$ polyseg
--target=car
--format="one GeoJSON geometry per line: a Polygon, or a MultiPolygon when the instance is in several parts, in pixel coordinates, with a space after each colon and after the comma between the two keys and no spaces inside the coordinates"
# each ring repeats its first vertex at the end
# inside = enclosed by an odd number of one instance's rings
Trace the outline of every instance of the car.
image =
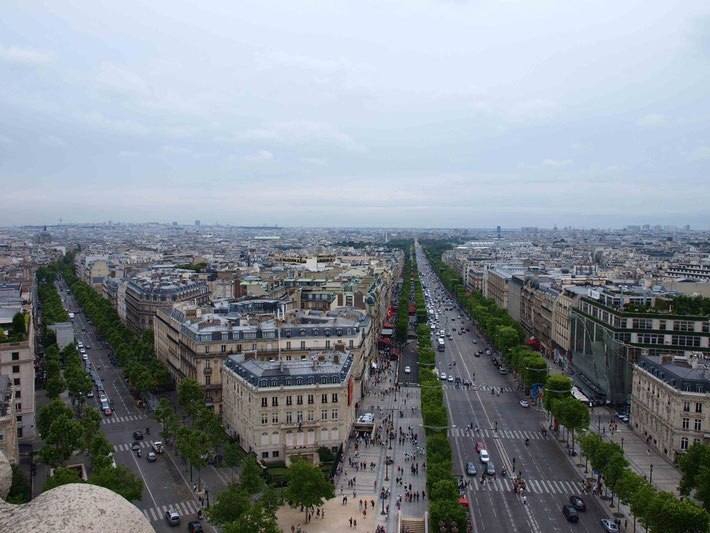
{"type": "Polygon", "coordinates": [[[575,508],[572,505],[566,504],[562,506],[562,512],[566,519],[570,522],[578,522],[579,518],[578,514],[575,508]]]}
{"type": "Polygon", "coordinates": [[[486,449],[482,449],[479,453],[480,463],[485,463],[489,462],[490,458],[488,453],[486,449]]]}
{"type": "Polygon", "coordinates": [[[586,511],[586,505],[584,501],[580,496],[576,495],[571,495],[569,499],[570,504],[574,506],[574,508],[578,511],[586,511]]]}
{"type": "Polygon", "coordinates": [[[88,361],[88,355],[84,353],[83,355],[82,353],[82,358],[84,362],[88,361]]]}
{"type": "MultiPolygon", "coordinates": [[[[473,344],[477,344],[478,343],[477,339],[474,338],[472,342],[473,344]]],[[[467,328],[467,331],[470,331],[470,328],[467,328]]]]}
{"type": "Polygon", "coordinates": [[[493,365],[497,367],[498,365],[498,360],[496,358],[492,358],[491,360],[493,365]]]}
{"type": "Polygon", "coordinates": [[[454,382],[454,378],[453,375],[449,375],[447,378],[447,381],[450,382],[454,382]]]}
{"type": "Polygon", "coordinates": [[[142,432],[140,431],[134,431],[133,434],[133,439],[136,440],[143,440],[144,437],[142,432]]]}
{"type": "Polygon", "coordinates": [[[463,334],[463,330],[459,330],[458,334],[461,335],[463,334]]]}
{"type": "Polygon", "coordinates": [[[529,406],[529,404],[527,400],[525,399],[521,399],[519,402],[520,406],[524,408],[528,408],[529,406]]]}
{"type": "Polygon", "coordinates": [[[461,384],[461,380],[462,381],[460,377],[458,376],[457,375],[454,379],[455,383],[457,384],[461,384]]]}
{"type": "Polygon", "coordinates": [[[167,522],[169,526],[176,526],[180,524],[180,515],[176,509],[170,507],[165,513],[165,517],[167,522]]]}
{"type": "Polygon", "coordinates": [[[466,328],[465,328],[467,332],[470,332],[471,331],[470,326],[466,326],[466,328]]]}
{"type": "Polygon", "coordinates": [[[479,453],[483,450],[485,450],[485,446],[484,443],[479,441],[478,443],[477,441],[475,445],[477,453],[479,453]]]}
{"type": "Polygon", "coordinates": [[[188,523],[188,533],[203,533],[203,528],[201,522],[197,521],[192,521],[188,523]]]}
{"type": "Polygon", "coordinates": [[[83,355],[86,354],[86,350],[83,347],[79,349],[80,353],[81,354],[83,355]]]}
{"type": "Polygon", "coordinates": [[[441,373],[440,375],[440,379],[442,380],[446,380],[447,377],[445,373],[441,373]]]}
{"type": "Polygon", "coordinates": [[[91,346],[87,344],[85,347],[87,350],[92,348],[91,347],[91,346]]]}
{"type": "Polygon", "coordinates": [[[131,448],[134,451],[138,450],[141,448],[141,444],[137,441],[133,441],[131,448]]]}
{"type": "Polygon", "coordinates": [[[623,422],[627,422],[629,421],[629,417],[628,415],[623,413],[617,412],[616,414],[615,412],[616,419],[617,418],[623,422]]]}
{"type": "Polygon", "coordinates": [[[619,530],[617,525],[614,521],[614,520],[607,518],[602,518],[601,521],[602,528],[608,533],[618,533],[619,530]]]}
{"type": "Polygon", "coordinates": [[[405,374],[410,374],[411,372],[411,368],[409,366],[405,366],[404,371],[405,374]]]}
{"type": "Polygon", "coordinates": [[[147,454],[147,458],[148,462],[155,462],[157,459],[157,455],[155,454],[156,453],[152,451],[147,454]]]}
{"type": "Polygon", "coordinates": [[[93,391],[94,390],[92,390],[88,392],[87,397],[89,398],[93,398],[95,395],[93,391]]]}
{"type": "Polygon", "coordinates": [[[111,407],[105,406],[107,407],[103,407],[103,412],[105,416],[111,416],[112,412],[110,408],[111,407]]]}
{"type": "Polygon", "coordinates": [[[486,474],[490,476],[492,476],[496,474],[495,465],[493,462],[490,461],[486,463],[486,474]]]}
{"type": "Polygon", "coordinates": [[[503,365],[499,365],[498,368],[499,374],[505,375],[506,373],[507,375],[507,368],[503,365]]]}
{"type": "Polygon", "coordinates": [[[474,463],[469,461],[466,465],[466,471],[467,475],[471,476],[475,476],[477,472],[474,463]]]}
{"type": "Polygon", "coordinates": [[[490,348],[489,348],[485,350],[486,355],[491,355],[492,352],[491,352],[490,348]]]}

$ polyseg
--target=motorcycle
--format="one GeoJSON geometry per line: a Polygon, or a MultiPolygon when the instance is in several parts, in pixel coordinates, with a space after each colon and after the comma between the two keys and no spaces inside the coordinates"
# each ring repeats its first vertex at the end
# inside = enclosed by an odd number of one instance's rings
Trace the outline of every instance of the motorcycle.
{"type": "Polygon", "coordinates": [[[140,458],[142,455],[141,449],[138,449],[137,452],[137,456],[140,458]]]}

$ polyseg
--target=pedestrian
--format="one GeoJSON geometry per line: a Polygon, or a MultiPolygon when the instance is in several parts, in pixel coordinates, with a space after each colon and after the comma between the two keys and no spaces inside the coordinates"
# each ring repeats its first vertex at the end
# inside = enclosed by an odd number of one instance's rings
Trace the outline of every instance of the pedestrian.
{"type": "Polygon", "coordinates": [[[526,504],[527,498],[524,494],[522,497],[522,502],[525,506],[526,504]]]}
{"type": "Polygon", "coordinates": [[[352,529],[353,523],[353,519],[351,516],[349,519],[350,526],[352,529]]]}

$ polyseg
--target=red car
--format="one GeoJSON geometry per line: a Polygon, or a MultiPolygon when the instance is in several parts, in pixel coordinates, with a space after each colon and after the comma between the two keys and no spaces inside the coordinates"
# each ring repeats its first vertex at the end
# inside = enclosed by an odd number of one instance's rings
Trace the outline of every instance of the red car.
{"type": "Polygon", "coordinates": [[[476,449],[477,453],[480,453],[480,451],[485,449],[485,447],[484,443],[480,442],[476,442],[476,449]]]}
{"type": "Polygon", "coordinates": [[[112,413],[111,409],[109,407],[105,407],[103,411],[105,416],[110,416],[112,413]]]}

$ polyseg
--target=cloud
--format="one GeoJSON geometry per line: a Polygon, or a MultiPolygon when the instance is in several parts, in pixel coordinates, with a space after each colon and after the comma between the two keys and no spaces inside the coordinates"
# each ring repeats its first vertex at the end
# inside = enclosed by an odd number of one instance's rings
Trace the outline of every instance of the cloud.
{"type": "Polygon", "coordinates": [[[124,158],[134,158],[139,157],[142,155],[141,153],[136,151],[123,150],[118,153],[119,157],[124,158]]]}
{"type": "Polygon", "coordinates": [[[570,159],[558,160],[547,158],[542,163],[543,166],[550,167],[563,167],[571,165],[574,161],[570,159]]]}
{"type": "Polygon", "coordinates": [[[244,160],[250,162],[260,162],[273,160],[274,157],[272,153],[266,150],[262,149],[255,153],[246,155],[241,158],[244,160]]]}
{"type": "Polygon", "coordinates": [[[553,118],[561,111],[561,106],[557,102],[547,99],[535,99],[533,100],[516,102],[507,108],[506,113],[506,117],[508,121],[516,123],[545,122],[553,118]]]}
{"type": "Polygon", "coordinates": [[[289,144],[325,144],[337,146],[351,151],[360,152],[366,151],[366,148],[355,142],[351,137],[332,125],[327,123],[307,121],[291,121],[273,124],[266,127],[248,130],[239,135],[237,139],[240,142],[277,142],[289,144]]]}
{"type": "Polygon", "coordinates": [[[704,161],[710,159],[710,146],[706,145],[701,145],[691,152],[688,157],[688,161],[704,161]]]}
{"type": "Polygon", "coordinates": [[[15,141],[12,139],[3,135],[0,135],[0,145],[4,145],[8,146],[14,144],[15,141]]]}
{"type": "Polygon", "coordinates": [[[308,157],[303,157],[299,160],[306,164],[318,166],[324,166],[327,162],[328,161],[324,158],[308,157]]]}
{"type": "Polygon", "coordinates": [[[665,122],[664,116],[659,114],[647,114],[637,120],[636,125],[640,127],[655,127],[661,125],[665,122]]]}
{"type": "Polygon", "coordinates": [[[66,147],[67,143],[63,140],[57,137],[53,136],[45,136],[40,138],[40,142],[45,145],[60,148],[66,147]]]}
{"type": "Polygon", "coordinates": [[[0,47],[0,62],[19,65],[39,65],[49,63],[54,60],[54,54],[51,52],[22,47],[11,46],[9,47],[0,47]]]}
{"type": "Polygon", "coordinates": [[[258,65],[262,68],[274,68],[287,67],[324,73],[335,73],[343,71],[358,70],[367,70],[371,67],[363,63],[355,64],[345,57],[340,57],[336,59],[324,59],[311,57],[280,51],[270,51],[256,54],[256,60],[258,65]]]}
{"type": "Polygon", "coordinates": [[[141,77],[132,72],[112,63],[102,63],[94,78],[94,82],[98,88],[106,91],[122,95],[143,96],[149,92],[148,85],[141,77]]]}

